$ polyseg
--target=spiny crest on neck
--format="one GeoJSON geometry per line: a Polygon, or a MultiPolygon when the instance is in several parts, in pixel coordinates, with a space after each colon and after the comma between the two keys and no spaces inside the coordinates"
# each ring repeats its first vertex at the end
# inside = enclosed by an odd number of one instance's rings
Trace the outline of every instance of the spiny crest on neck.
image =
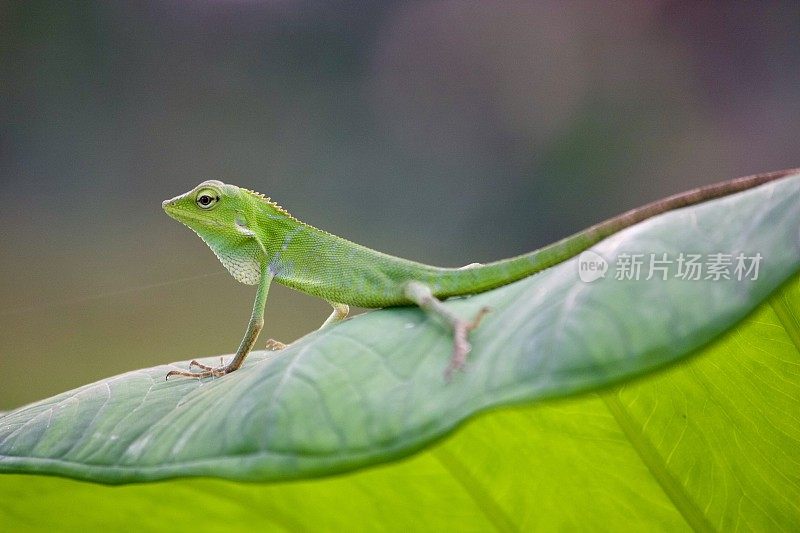
{"type": "Polygon", "coordinates": [[[253,190],[241,187],[241,189],[253,196],[268,204],[282,214],[286,216],[291,219],[296,220],[294,216],[293,216],[284,208],[271,199],[271,198],[253,190]]]}
{"type": "Polygon", "coordinates": [[[324,230],[315,227],[298,219],[292,215],[284,208],[278,204],[269,197],[263,194],[246,188],[239,187],[244,191],[269,205],[280,213],[284,215],[289,219],[323,234],[335,236],[324,230]]]}

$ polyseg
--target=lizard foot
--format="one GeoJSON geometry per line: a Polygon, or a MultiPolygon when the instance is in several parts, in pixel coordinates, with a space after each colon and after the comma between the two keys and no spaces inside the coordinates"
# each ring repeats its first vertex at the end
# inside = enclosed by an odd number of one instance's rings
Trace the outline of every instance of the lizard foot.
{"type": "Polygon", "coordinates": [[[284,349],[287,345],[279,341],[270,338],[267,341],[265,346],[266,350],[272,351],[276,351],[284,349]]]}
{"type": "Polygon", "coordinates": [[[453,351],[449,364],[445,372],[445,378],[448,382],[452,379],[453,373],[463,369],[467,359],[467,356],[471,348],[468,338],[469,333],[473,330],[478,327],[482,319],[492,309],[488,307],[483,307],[478,312],[474,318],[470,321],[462,320],[457,320],[453,325],[454,340],[453,351]]]}
{"type": "Polygon", "coordinates": [[[189,372],[184,371],[174,370],[167,373],[165,380],[167,380],[172,376],[180,376],[193,378],[220,377],[230,372],[230,370],[223,363],[223,359],[220,358],[220,367],[213,367],[202,364],[195,360],[192,360],[189,365],[189,372]],[[196,366],[203,371],[197,372],[191,372],[192,368],[196,366]]]}

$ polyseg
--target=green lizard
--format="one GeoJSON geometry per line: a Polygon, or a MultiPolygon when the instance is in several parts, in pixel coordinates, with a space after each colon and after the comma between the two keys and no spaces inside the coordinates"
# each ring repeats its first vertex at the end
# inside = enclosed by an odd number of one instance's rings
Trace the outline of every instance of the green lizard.
{"type": "MultiPolygon", "coordinates": [[[[703,187],[657,201],[610,219],[534,252],[486,264],[474,264],[459,268],[439,268],[388,255],[351,242],[301,222],[269,198],[255,192],[215,180],[205,181],[187,193],[162,202],[166,213],[195,231],[212,250],[237,281],[258,286],[248,328],[233,359],[226,366],[212,367],[191,361],[188,372],[175,370],[166,374],[198,378],[222,376],[238,369],[252,348],[263,326],[264,307],[272,280],[326,300],[334,307],[323,328],[346,318],[350,305],[373,308],[416,304],[431,315],[440,319],[453,333],[453,352],[445,376],[463,367],[470,348],[468,333],[475,329],[488,309],[481,309],[471,320],[458,317],[440,301],[445,298],[479,293],[519,280],[572,257],[615,232],[658,214],[750,188],[788,175],[792,170],[746,177],[703,187]],[[192,367],[198,367],[200,372],[192,372],[192,367]]],[[[283,344],[270,338],[267,348],[280,350],[283,344]]]]}

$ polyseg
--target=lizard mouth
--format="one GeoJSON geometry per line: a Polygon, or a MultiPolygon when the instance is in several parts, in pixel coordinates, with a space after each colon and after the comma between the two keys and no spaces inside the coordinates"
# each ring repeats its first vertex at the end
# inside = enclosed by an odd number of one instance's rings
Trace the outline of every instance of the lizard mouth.
{"type": "Polygon", "coordinates": [[[175,200],[165,200],[162,204],[162,206],[167,215],[176,220],[182,223],[193,222],[208,226],[223,226],[218,221],[198,213],[188,211],[176,205],[175,200]]]}

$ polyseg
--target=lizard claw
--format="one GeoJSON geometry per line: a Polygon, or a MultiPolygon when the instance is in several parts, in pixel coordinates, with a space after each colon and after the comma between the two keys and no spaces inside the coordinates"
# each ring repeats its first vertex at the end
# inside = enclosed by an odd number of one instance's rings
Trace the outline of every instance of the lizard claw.
{"type": "MultiPolygon", "coordinates": [[[[191,371],[193,367],[197,367],[203,370],[211,371],[215,369],[215,367],[205,365],[200,363],[196,360],[192,360],[189,364],[189,370],[191,371]]],[[[217,369],[224,367],[224,362],[222,357],[220,357],[220,365],[217,369]]]]}
{"type": "Polygon", "coordinates": [[[189,365],[189,371],[172,370],[167,373],[165,377],[165,382],[172,376],[180,376],[200,379],[208,377],[220,377],[232,371],[228,367],[223,365],[223,359],[220,358],[220,367],[213,367],[202,364],[195,360],[192,360],[189,365]],[[192,372],[191,369],[196,366],[203,371],[197,372],[192,372]]]}

